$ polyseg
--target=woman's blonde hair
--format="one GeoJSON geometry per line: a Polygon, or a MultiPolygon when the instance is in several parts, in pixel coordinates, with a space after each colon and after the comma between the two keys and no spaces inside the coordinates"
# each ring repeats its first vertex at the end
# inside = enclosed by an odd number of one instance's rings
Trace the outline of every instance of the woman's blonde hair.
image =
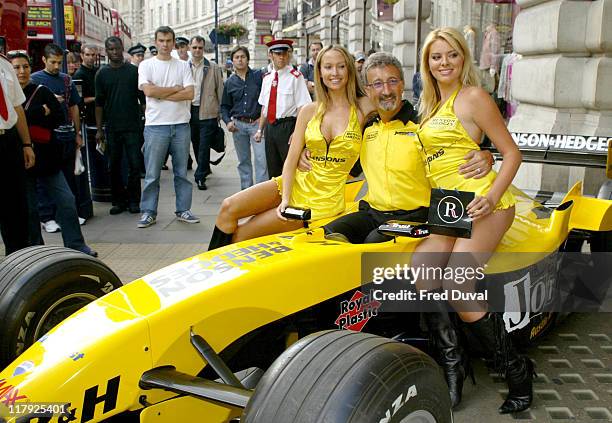
{"type": "Polygon", "coordinates": [[[421,119],[426,118],[434,109],[441,99],[437,82],[431,72],[429,65],[429,59],[431,47],[434,42],[438,40],[444,40],[463,57],[464,61],[460,81],[463,86],[480,86],[480,80],[477,69],[474,64],[466,41],[463,35],[457,29],[450,27],[435,29],[429,33],[424,42],[421,54],[420,65],[420,70],[423,89],[420,98],[418,108],[421,119]]]}
{"type": "Polygon", "coordinates": [[[327,52],[334,51],[341,53],[345,60],[348,71],[348,81],[346,87],[346,93],[350,104],[356,107],[358,106],[358,98],[366,96],[357,74],[353,56],[348,51],[345,47],[338,45],[331,45],[323,48],[317,55],[314,71],[314,77],[316,101],[319,103],[319,113],[323,114],[327,109],[328,104],[330,100],[329,91],[322,80],[321,73],[321,66],[322,60],[327,52]]]}

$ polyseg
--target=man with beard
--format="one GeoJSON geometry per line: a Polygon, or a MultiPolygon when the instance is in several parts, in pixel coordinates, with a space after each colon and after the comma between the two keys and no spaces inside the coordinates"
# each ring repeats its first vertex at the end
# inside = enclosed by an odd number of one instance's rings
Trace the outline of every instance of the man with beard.
{"type": "MultiPolygon", "coordinates": [[[[367,59],[364,65],[367,95],[376,107],[378,114],[365,124],[360,159],[368,185],[368,192],[359,205],[359,211],[343,216],[324,226],[326,233],[340,234],[353,243],[385,242],[391,238],[378,234],[377,229],[380,225],[390,220],[407,220],[424,222],[427,218],[431,187],[426,177],[423,163],[417,148],[416,132],[418,117],[411,104],[402,98],[404,87],[403,73],[400,62],[390,54],[381,52],[374,54],[367,59]]],[[[493,161],[491,153],[487,151],[466,154],[466,163],[459,168],[465,177],[481,178],[491,169],[493,161]],[[479,174],[476,169],[487,170],[479,174]]],[[[299,169],[307,170],[310,166],[304,158],[308,154],[303,154],[299,169]]]]}
{"type": "Polygon", "coordinates": [[[111,193],[113,206],[110,210],[110,215],[116,215],[128,209],[130,213],[138,213],[140,209],[140,176],[142,155],[140,150],[141,146],[140,139],[141,132],[140,121],[140,104],[144,104],[145,100],[144,95],[138,88],[138,68],[123,60],[124,47],[121,39],[115,36],[111,36],[105,40],[106,53],[110,63],[100,69],[95,79],[96,93],[96,119],[97,127],[96,140],[98,144],[105,139],[105,133],[102,126],[104,121],[106,125],[111,171],[111,193]],[[122,163],[124,149],[127,155],[128,168],[127,189],[123,182],[122,173],[122,163]]]}

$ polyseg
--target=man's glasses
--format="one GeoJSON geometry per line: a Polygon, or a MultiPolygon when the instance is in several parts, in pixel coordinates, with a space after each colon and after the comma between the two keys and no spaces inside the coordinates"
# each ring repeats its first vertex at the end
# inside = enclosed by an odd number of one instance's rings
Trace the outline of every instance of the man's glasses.
{"type": "Polygon", "coordinates": [[[366,85],[366,87],[370,87],[377,91],[381,91],[386,83],[389,87],[389,88],[393,89],[399,85],[401,81],[401,80],[396,78],[392,78],[384,82],[380,81],[379,81],[369,84],[366,85]]]}
{"type": "Polygon", "coordinates": [[[197,46],[191,46],[191,49],[194,50],[203,50],[204,48],[205,47],[197,46]]]}

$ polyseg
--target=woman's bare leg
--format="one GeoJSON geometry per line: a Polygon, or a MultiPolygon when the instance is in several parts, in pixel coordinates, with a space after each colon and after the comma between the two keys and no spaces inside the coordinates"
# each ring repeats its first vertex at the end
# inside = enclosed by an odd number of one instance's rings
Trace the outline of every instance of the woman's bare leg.
{"type": "Polygon", "coordinates": [[[240,219],[252,216],[274,208],[280,204],[281,198],[279,194],[276,182],[271,180],[257,184],[235,194],[223,200],[216,222],[216,226],[225,233],[230,234],[236,231],[240,219]]]}
{"type": "Polygon", "coordinates": [[[303,222],[294,220],[289,220],[285,221],[278,218],[276,214],[276,208],[272,208],[254,216],[245,223],[238,226],[234,234],[233,241],[237,242],[262,236],[300,229],[303,227],[303,222]]]}
{"type": "MultiPolygon", "coordinates": [[[[430,269],[442,269],[446,268],[450,256],[455,242],[455,238],[439,235],[431,235],[417,245],[412,257],[411,265],[413,269],[421,268],[425,270],[430,269]]],[[[418,291],[424,290],[429,291],[437,289],[441,287],[441,280],[436,280],[429,278],[420,278],[416,280],[416,287],[418,291]]]]}
{"type": "MultiPolygon", "coordinates": [[[[460,267],[467,268],[484,267],[506,232],[510,227],[514,218],[515,210],[513,206],[512,208],[497,211],[475,221],[472,228],[472,235],[470,239],[459,238],[455,241],[452,254],[448,263],[449,268],[456,269],[460,267]]],[[[461,301],[455,304],[451,303],[457,311],[461,319],[466,322],[473,322],[483,318],[487,311],[486,306],[475,302],[461,301]]],[[[465,282],[459,286],[453,281],[448,281],[447,290],[460,288],[464,292],[476,292],[476,278],[465,278],[465,282]]]]}

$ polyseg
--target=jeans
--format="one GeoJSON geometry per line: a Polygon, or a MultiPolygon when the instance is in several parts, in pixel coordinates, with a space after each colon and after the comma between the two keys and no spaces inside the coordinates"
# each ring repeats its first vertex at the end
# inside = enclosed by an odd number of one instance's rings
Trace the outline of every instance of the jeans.
{"type": "Polygon", "coordinates": [[[145,139],[144,154],[146,173],[140,206],[141,212],[156,216],[159,197],[159,185],[161,169],[168,150],[172,157],[172,168],[174,175],[174,182],[176,201],[176,212],[190,211],[192,200],[192,184],[187,178],[187,162],[189,154],[190,138],[190,129],[188,123],[170,125],[157,125],[145,126],[144,135],[145,139]]]}
{"type": "Polygon", "coordinates": [[[141,187],[140,186],[140,175],[142,155],[140,144],[140,134],[137,132],[114,132],[110,131],[108,134],[108,142],[110,162],[112,204],[119,206],[138,206],[140,202],[141,187]],[[123,156],[125,150],[128,165],[127,180],[127,190],[124,183],[123,174],[123,156]]]}
{"type": "MultiPolygon", "coordinates": [[[[76,146],[73,142],[65,146],[64,154],[65,158],[62,165],[62,170],[65,179],[75,198],[75,203],[78,215],[83,218],[88,219],[93,216],[93,205],[89,189],[87,169],[88,165],[86,151],[84,147],[81,148],[81,153],[86,170],[80,175],[74,175],[76,146]]],[[[56,210],[54,202],[51,198],[50,193],[46,192],[44,186],[37,185],[38,210],[41,222],[46,222],[53,219],[56,214],[56,210]]]]}
{"type": "Polygon", "coordinates": [[[194,179],[197,181],[201,181],[205,180],[207,174],[211,173],[210,164],[210,149],[211,139],[215,134],[218,123],[218,119],[214,118],[212,119],[198,120],[199,130],[199,142],[198,151],[194,151],[197,162],[197,168],[194,174],[194,179]]]}
{"type": "Polygon", "coordinates": [[[234,120],[237,131],[232,133],[236,152],[239,163],[237,168],[240,177],[241,189],[245,189],[253,185],[253,169],[251,159],[251,145],[253,149],[255,165],[255,181],[258,183],[268,180],[268,174],[266,160],[265,142],[263,139],[259,142],[255,142],[254,137],[259,127],[258,122],[249,123],[238,120],[234,120]]]}
{"type": "Polygon", "coordinates": [[[62,172],[59,171],[54,174],[42,176],[29,176],[28,192],[27,193],[29,209],[28,217],[29,219],[30,241],[33,245],[41,245],[43,244],[40,232],[40,219],[38,215],[36,190],[33,181],[36,181],[36,185],[47,193],[56,208],[56,215],[54,216],[61,228],[61,234],[63,241],[65,247],[71,248],[76,250],[83,251],[85,247],[85,243],[78,220],[77,210],[74,196],[62,172]]]}

